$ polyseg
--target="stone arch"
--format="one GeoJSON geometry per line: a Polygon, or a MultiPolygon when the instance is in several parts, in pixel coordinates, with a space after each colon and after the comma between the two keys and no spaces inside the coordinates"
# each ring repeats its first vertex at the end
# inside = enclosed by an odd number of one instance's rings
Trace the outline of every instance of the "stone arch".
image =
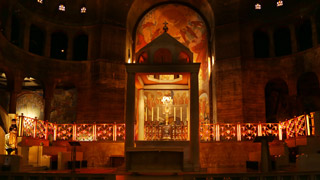
{"type": "MultiPolygon", "coordinates": [[[[135,50],[135,44],[136,38],[135,40],[136,30],[138,25],[142,18],[150,11],[158,6],[166,4],[178,4],[186,6],[190,8],[200,15],[205,23],[208,33],[207,37],[208,41],[208,47],[209,55],[212,56],[212,50],[213,44],[214,24],[215,23],[213,10],[211,4],[205,0],[201,0],[201,4],[197,1],[191,1],[183,0],[177,1],[159,0],[155,0],[146,4],[144,0],[135,0],[131,5],[129,11],[127,15],[127,21],[126,25],[127,29],[126,47],[128,50],[126,56],[130,60],[130,54],[134,54],[135,50]]],[[[133,60],[130,61],[133,62],[133,60]]]]}

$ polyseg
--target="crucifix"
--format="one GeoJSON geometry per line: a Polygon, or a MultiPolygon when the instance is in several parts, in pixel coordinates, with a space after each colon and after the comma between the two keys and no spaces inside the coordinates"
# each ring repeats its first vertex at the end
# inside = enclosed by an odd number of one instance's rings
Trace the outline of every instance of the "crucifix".
{"type": "Polygon", "coordinates": [[[163,23],[164,25],[163,29],[166,33],[168,30],[167,24],[168,24],[166,21],[163,23]]]}

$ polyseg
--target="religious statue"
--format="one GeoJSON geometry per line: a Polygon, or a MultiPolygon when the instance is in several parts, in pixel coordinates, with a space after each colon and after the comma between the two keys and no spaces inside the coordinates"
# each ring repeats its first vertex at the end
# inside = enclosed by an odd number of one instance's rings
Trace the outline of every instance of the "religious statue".
{"type": "Polygon", "coordinates": [[[13,122],[9,129],[9,133],[5,135],[5,147],[7,154],[7,155],[11,155],[12,152],[14,152],[14,154],[17,154],[17,127],[15,122],[16,122],[14,118],[12,121],[13,122]]]}

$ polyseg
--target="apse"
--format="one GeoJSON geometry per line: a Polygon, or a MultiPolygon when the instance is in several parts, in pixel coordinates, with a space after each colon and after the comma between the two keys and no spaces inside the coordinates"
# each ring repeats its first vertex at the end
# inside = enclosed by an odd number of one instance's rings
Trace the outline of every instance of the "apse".
{"type": "MultiPolygon", "coordinates": [[[[199,75],[199,88],[200,114],[200,120],[202,123],[206,121],[209,122],[210,111],[209,92],[209,87],[210,73],[208,67],[210,59],[208,56],[208,41],[207,37],[208,33],[206,24],[200,15],[192,9],[186,6],[179,4],[165,4],[156,7],[145,14],[139,23],[136,30],[135,45],[135,51],[136,53],[153,40],[163,33],[164,22],[168,28],[167,33],[173,37],[189,49],[190,49],[193,54],[193,62],[201,63],[199,75]]],[[[135,60],[138,63],[144,62],[143,57],[135,60]]],[[[186,59],[182,56],[181,58],[186,59]]]]}

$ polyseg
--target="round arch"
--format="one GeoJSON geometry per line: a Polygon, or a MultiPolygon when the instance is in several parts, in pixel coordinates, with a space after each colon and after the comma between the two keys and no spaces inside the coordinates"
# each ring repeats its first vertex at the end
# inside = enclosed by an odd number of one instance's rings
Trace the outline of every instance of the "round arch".
{"type": "Polygon", "coordinates": [[[197,13],[203,20],[206,26],[207,31],[208,47],[209,55],[212,56],[213,47],[213,43],[214,25],[215,27],[214,20],[214,15],[211,4],[209,4],[207,0],[196,1],[178,0],[174,1],[164,0],[155,0],[151,3],[147,3],[143,0],[135,0],[131,5],[127,17],[127,21],[126,25],[127,29],[126,46],[126,52],[127,62],[133,62],[133,56],[131,57],[135,52],[136,30],[140,22],[145,15],[153,9],[159,6],[167,4],[177,4],[189,7],[197,13]]]}

